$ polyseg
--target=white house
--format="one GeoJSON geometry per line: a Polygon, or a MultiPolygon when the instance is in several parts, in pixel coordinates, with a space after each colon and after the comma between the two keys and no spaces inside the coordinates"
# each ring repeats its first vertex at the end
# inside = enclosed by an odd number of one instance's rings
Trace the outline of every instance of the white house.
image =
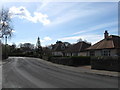
{"type": "Polygon", "coordinates": [[[106,30],[104,34],[104,38],[105,39],[101,40],[90,47],[86,49],[87,56],[120,56],[120,37],[118,36],[113,35],[109,35],[109,34],[106,30]]]}

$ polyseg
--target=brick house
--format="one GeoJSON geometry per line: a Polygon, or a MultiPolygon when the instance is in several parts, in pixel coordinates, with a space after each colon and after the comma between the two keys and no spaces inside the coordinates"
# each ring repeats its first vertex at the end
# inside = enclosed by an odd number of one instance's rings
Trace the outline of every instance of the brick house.
{"type": "Polygon", "coordinates": [[[118,36],[113,35],[109,35],[109,34],[106,30],[104,34],[104,38],[105,39],[101,40],[90,47],[86,49],[87,53],[87,56],[120,56],[120,37],[118,36]]]}

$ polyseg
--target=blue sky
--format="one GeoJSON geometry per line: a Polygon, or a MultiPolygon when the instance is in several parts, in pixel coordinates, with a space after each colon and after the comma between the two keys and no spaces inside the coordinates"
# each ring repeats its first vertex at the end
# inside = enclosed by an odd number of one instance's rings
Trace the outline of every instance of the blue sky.
{"type": "Polygon", "coordinates": [[[92,43],[93,44],[102,39],[103,39],[103,34],[106,29],[109,33],[114,35],[118,35],[118,3],[116,2],[13,2],[4,4],[4,8],[5,7],[9,8],[14,27],[13,36],[9,42],[9,44],[16,43],[16,44],[28,42],[31,43],[36,44],[37,37],[39,36],[41,40],[41,45],[44,46],[48,45],[53,44],[58,40],[59,40],[72,43],[76,43],[79,38],[83,38],[82,39],[92,43]]]}

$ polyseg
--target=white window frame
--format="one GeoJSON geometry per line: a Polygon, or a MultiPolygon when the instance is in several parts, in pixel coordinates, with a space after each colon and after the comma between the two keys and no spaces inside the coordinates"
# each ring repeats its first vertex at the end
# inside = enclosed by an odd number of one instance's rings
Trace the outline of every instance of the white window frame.
{"type": "Polygon", "coordinates": [[[111,54],[110,50],[102,50],[101,52],[101,56],[111,56],[111,54]]]}

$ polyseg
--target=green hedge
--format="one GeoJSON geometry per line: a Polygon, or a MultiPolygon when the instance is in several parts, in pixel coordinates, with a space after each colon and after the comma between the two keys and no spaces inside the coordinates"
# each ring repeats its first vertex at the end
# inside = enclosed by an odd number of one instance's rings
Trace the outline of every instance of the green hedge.
{"type": "Polygon", "coordinates": [[[120,57],[115,57],[117,56],[113,57],[91,57],[91,68],[94,69],[103,70],[116,71],[120,71],[120,66],[119,68],[120,64],[120,57]]]}
{"type": "Polygon", "coordinates": [[[48,61],[59,64],[67,65],[71,66],[75,66],[86,65],[90,65],[90,57],[85,57],[81,56],[75,57],[62,57],[56,56],[52,56],[50,57],[49,57],[48,61]]]}
{"type": "Polygon", "coordinates": [[[73,59],[73,64],[77,66],[82,65],[90,65],[90,57],[86,56],[81,56],[77,57],[71,57],[72,61],[73,59]]]}

